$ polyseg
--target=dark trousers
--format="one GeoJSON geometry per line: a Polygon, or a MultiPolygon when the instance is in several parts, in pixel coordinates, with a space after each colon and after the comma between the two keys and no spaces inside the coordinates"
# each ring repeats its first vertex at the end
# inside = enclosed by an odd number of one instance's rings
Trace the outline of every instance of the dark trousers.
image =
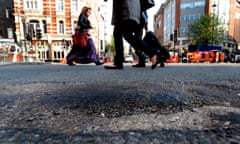
{"type": "Polygon", "coordinates": [[[152,48],[145,42],[139,37],[138,32],[139,34],[140,25],[138,25],[135,21],[129,20],[127,21],[125,21],[117,25],[115,25],[113,34],[114,38],[116,55],[114,60],[114,64],[117,66],[121,66],[123,65],[124,57],[124,53],[123,55],[124,50],[123,43],[123,38],[136,50],[142,51],[150,57],[150,58],[156,54],[156,50],[153,48],[152,48]]]}
{"type": "MultiPolygon", "coordinates": [[[[143,52],[139,50],[135,50],[135,53],[138,57],[138,64],[143,65],[145,65],[145,61],[147,57],[144,52],[143,52]]],[[[144,28],[144,26],[141,26],[136,34],[138,35],[140,39],[142,39],[144,28]]]]}

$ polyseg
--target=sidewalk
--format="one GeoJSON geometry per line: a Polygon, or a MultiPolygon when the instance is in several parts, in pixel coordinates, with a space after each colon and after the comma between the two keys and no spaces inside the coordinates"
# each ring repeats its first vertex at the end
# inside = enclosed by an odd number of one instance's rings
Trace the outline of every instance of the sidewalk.
{"type": "Polygon", "coordinates": [[[46,62],[39,61],[35,62],[12,62],[0,61],[0,66],[2,66],[14,64],[28,65],[31,64],[45,64],[46,62]]]}
{"type": "Polygon", "coordinates": [[[1,61],[0,64],[0,66],[5,65],[9,65],[13,63],[11,62],[5,62],[1,61]]]}

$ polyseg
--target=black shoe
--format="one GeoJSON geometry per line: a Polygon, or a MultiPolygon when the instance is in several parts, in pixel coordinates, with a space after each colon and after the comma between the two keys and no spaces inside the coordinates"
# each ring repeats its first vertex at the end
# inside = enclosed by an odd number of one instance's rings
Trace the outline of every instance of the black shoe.
{"type": "Polygon", "coordinates": [[[77,65],[71,62],[66,63],[70,66],[74,66],[77,65]]]}
{"type": "Polygon", "coordinates": [[[162,61],[160,64],[160,67],[164,67],[165,65],[162,61]]]}
{"type": "Polygon", "coordinates": [[[164,55],[159,55],[161,56],[158,55],[158,63],[160,64],[160,67],[164,67],[165,66],[164,62],[166,61],[166,58],[162,56],[164,55]]]}
{"type": "Polygon", "coordinates": [[[103,65],[104,63],[99,61],[94,64],[98,65],[103,65]]]}
{"type": "Polygon", "coordinates": [[[114,65],[110,66],[104,66],[105,69],[123,69],[123,66],[119,66],[114,65]]]}
{"type": "Polygon", "coordinates": [[[153,69],[155,69],[158,64],[158,62],[157,62],[150,67],[153,69]]]}
{"type": "Polygon", "coordinates": [[[145,67],[145,64],[141,64],[139,63],[135,65],[132,65],[132,67],[141,68],[141,67],[145,67]]]}

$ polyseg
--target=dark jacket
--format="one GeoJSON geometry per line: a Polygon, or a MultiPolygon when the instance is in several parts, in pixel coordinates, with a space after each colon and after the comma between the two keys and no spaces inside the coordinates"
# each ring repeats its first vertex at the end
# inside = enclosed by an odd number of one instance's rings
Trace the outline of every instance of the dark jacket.
{"type": "Polygon", "coordinates": [[[140,0],[113,0],[113,6],[112,21],[112,25],[116,25],[126,20],[132,20],[139,24],[140,24],[140,15],[141,13],[140,0]]]}
{"type": "Polygon", "coordinates": [[[83,14],[80,14],[79,18],[78,19],[78,26],[81,28],[79,30],[80,32],[87,31],[87,30],[92,28],[91,24],[90,26],[90,21],[89,21],[87,16],[83,14]]]}
{"type": "Polygon", "coordinates": [[[142,28],[146,28],[148,24],[148,16],[147,11],[142,11],[141,16],[140,23],[140,25],[142,28]]]}

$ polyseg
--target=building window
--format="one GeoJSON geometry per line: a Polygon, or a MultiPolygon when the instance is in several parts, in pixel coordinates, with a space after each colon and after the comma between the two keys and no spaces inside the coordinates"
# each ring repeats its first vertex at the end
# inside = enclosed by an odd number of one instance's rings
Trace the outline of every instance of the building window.
{"type": "Polygon", "coordinates": [[[72,0],[72,11],[78,11],[78,0],[72,0]]]}
{"type": "Polygon", "coordinates": [[[193,14],[189,15],[184,15],[180,16],[180,21],[190,21],[199,20],[201,16],[201,14],[193,14]]]}
{"type": "Polygon", "coordinates": [[[189,15],[186,15],[185,17],[185,21],[189,21],[190,19],[189,15]]]}
{"type": "Polygon", "coordinates": [[[47,33],[47,24],[45,20],[42,21],[43,25],[43,33],[47,33]]]}
{"type": "Polygon", "coordinates": [[[59,11],[63,11],[64,9],[64,1],[62,0],[57,0],[57,10],[59,11]]]}
{"type": "Polygon", "coordinates": [[[27,36],[31,39],[36,37],[36,33],[35,32],[36,28],[36,24],[34,23],[29,23],[31,24],[27,24],[26,29],[27,27],[27,36]]]}
{"type": "Polygon", "coordinates": [[[195,19],[195,14],[192,14],[190,15],[189,16],[190,21],[195,19]]]}
{"type": "Polygon", "coordinates": [[[201,1],[197,2],[194,2],[194,7],[196,8],[200,7],[204,7],[205,5],[205,1],[201,1]]]}
{"type": "Polygon", "coordinates": [[[28,25],[28,32],[32,37],[36,37],[36,34],[37,30],[40,26],[40,25],[38,20],[30,20],[30,23],[28,25]]]}
{"type": "Polygon", "coordinates": [[[37,9],[38,8],[38,4],[37,0],[26,0],[26,8],[29,9],[37,9]]]}
{"type": "Polygon", "coordinates": [[[180,6],[182,10],[183,9],[189,9],[203,7],[205,6],[205,1],[200,1],[196,2],[192,2],[180,4],[182,5],[180,6]]]}
{"type": "Polygon", "coordinates": [[[11,38],[12,40],[13,36],[13,29],[11,28],[7,28],[8,34],[8,38],[11,38]]]}
{"type": "Polygon", "coordinates": [[[184,21],[184,16],[180,16],[180,21],[184,21]]]}
{"type": "Polygon", "coordinates": [[[200,19],[202,14],[197,14],[196,19],[200,20],[198,19],[200,19]]]}
{"type": "Polygon", "coordinates": [[[59,21],[59,32],[60,34],[64,34],[64,22],[63,21],[59,21]]]}

